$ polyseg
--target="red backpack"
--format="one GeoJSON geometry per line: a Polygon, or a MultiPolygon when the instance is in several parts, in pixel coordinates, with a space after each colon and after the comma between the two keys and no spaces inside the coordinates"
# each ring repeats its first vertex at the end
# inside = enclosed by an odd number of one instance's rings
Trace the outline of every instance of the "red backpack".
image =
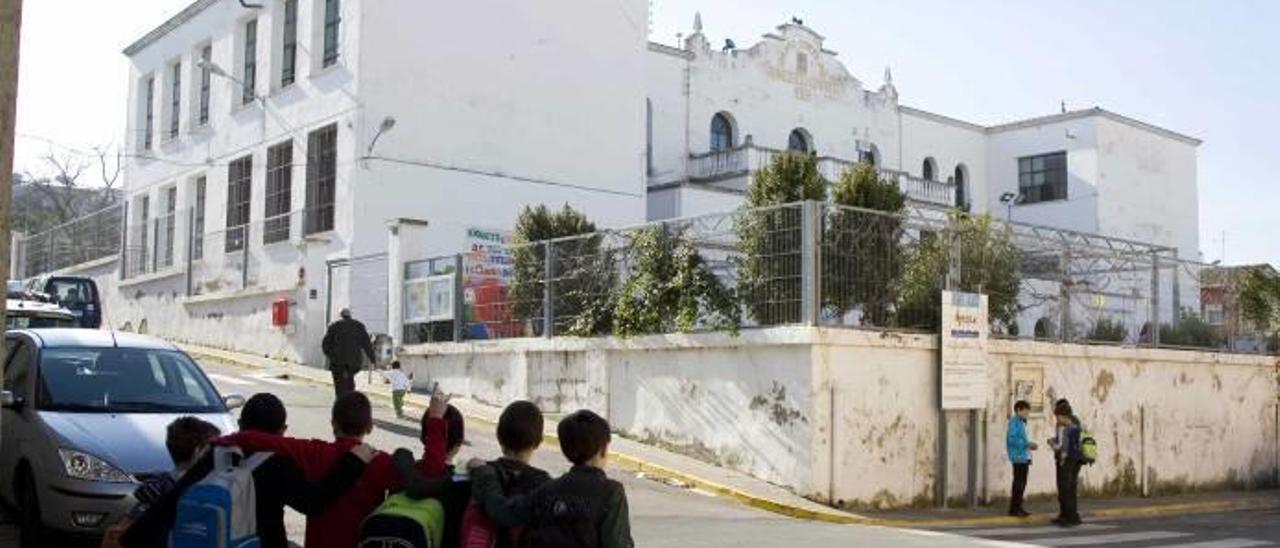
{"type": "MultiPolygon", "coordinates": [[[[464,513],[461,524],[459,538],[459,548],[498,548],[500,539],[504,534],[503,528],[496,526],[475,500],[471,500],[464,513]]],[[[522,528],[514,527],[508,529],[505,534],[509,535],[509,541],[506,546],[517,546],[522,528]]],[[[497,473],[504,492],[508,491],[508,484],[510,480],[502,467],[494,465],[494,469],[497,473]]]]}

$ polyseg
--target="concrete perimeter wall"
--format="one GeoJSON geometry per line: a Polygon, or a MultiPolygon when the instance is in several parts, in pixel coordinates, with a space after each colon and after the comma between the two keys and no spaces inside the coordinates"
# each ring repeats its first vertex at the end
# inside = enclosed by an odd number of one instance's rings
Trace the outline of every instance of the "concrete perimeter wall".
{"type": "MultiPolygon", "coordinates": [[[[438,380],[446,391],[496,405],[527,397],[552,414],[587,407],[606,415],[619,434],[653,443],[789,487],[806,496],[851,507],[896,507],[930,504],[939,478],[941,414],[937,407],[937,336],[798,327],[744,331],[740,336],[717,334],[652,336],[633,339],[531,339],[406,347],[400,357],[422,386],[438,380]]],[[[980,411],[979,493],[985,501],[1005,496],[1011,473],[1003,450],[1013,368],[1038,370],[1044,381],[1037,390],[1047,403],[1059,397],[1069,398],[1100,444],[1101,460],[1082,474],[1085,492],[1105,494],[1175,491],[1225,487],[1250,488],[1274,484],[1280,457],[1276,420],[1280,365],[1274,357],[993,340],[989,348],[991,391],[987,409],[980,411]]],[[[969,425],[965,411],[947,415],[947,497],[963,497],[967,485],[969,425]]],[[[1047,495],[1054,491],[1052,456],[1042,448],[1036,455],[1028,492],[1047,495]]],[[[1032,417],[1030,432],[1041,443],[1052,434],[1048,408],[1032,417]]]]}

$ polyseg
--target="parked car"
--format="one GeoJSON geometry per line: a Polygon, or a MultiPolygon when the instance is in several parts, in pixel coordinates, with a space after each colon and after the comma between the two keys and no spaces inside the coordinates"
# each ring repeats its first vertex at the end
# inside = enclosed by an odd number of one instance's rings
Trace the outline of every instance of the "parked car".
{"type": "Polygon", "coordinates": [[[25,286],[26,292],[47,295],[52,302],[71,311],[78,318],[81,327],[96,329],[102,325],[103,313],[99,291],[95,281],[88,277],[53,275],[45,275],[30,279],[25,286]]]}
{"type": "Polygon", "coordinates": [[[80,326],[78,318],[70,311],[55,304],[22,298],[16,299],[11,295],[6,304],[6,326],[7,330],[37,328],[76,328],[80,326]]]}
{"type": "Polygon", "coordinates": [[[90,329],[42,329],[14,331],[6,334],[7,353],[0,401],[0,497],[17,508],[23,546],[44,546],[50,530],[98,536],[135,504],[132,494],[142,480],[173,470],[165,445],[166,426],[180,416],[194,415],[230,433],[235,425],[228,411],[244,403],[239,395],[221,396],[194,360],[173,345],[149,336],[90,329]]]}

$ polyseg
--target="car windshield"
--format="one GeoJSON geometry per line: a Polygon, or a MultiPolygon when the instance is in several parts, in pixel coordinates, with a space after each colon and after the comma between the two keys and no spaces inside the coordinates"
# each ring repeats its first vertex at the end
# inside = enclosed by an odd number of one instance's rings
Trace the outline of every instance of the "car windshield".
{"type": "Polygon", "coordinates": [[[66,279],[55,279],[50,282],[48,290],[51,295],[60,303],[64,305],[80,305],[87,304],[91,301],[92,295],[92,290],[88,282],[84,280],[66,279]]]}
{"type": "Polygon", "coordinates": [[[72,328],[79,327],[77,320],[73,317],[62,316],[22,315],[14,315],[13,311],[6,316],[6,324],[8,329],[47,328],[72,328]]]}
{"type": "Polygon", "coordinates": [[[224,412],[226,408],[211,385],[193,361],[183,353],[169,350],[124,348],[49,348],[41,351],[39,409],[54,411],[93,412],[118,412],[199,413],[224,412]]]}

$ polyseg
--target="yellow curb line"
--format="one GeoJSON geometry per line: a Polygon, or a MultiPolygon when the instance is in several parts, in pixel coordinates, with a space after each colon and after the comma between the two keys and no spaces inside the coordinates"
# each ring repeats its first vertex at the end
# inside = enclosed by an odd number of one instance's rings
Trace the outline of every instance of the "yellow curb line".
{"type": "MultiPolygon", "coordinates": [[[[611,452],[610,459],[622,469],[679,482],[720,496],[738,501],[748,506],[796,519],[841,524],[909,528],[941,528],[1041,524],[1050,522],[1049,516],[1026,518],[995,516],[970,518],[926,519],[885,519],[835,511],[825,512],[797,506],[748,493],[742,490],[621,453],[611,452]]],[[[1194,514],[1272,508],[1280,507],[1280,500],[1253,499],[1245,501],[1211,501],[1163,504],[1105,509],[1086,512],[1085,518],[1126,518],[1155,517],[1173,514],[1194,514]]],[[[262,370],[266,367],[232,356],[222,356],[181,344],[188,353],[226,362],[246,368],[262,370]]],[[[296,373],[297,377],[316,384],[332,385],[332,381],[324,376],[296,373]]],[[[483,416],[463,413],[469,420],[495,425],[496,421],[483,416]]],[[[422,396],[406,394],[405,403],[420,400],[422,396]]],[[[372,393],[381,400],[391,401],[390,395],[379,392],[372,393]]],[[[543,438],[558,439],[553,433],[545,433],[543,438]]],[[[416,407],[426,408],[421,402],[414,402],[416,407]]],[[[306,367],[291,363],[289,367],[306,367]]]]}

